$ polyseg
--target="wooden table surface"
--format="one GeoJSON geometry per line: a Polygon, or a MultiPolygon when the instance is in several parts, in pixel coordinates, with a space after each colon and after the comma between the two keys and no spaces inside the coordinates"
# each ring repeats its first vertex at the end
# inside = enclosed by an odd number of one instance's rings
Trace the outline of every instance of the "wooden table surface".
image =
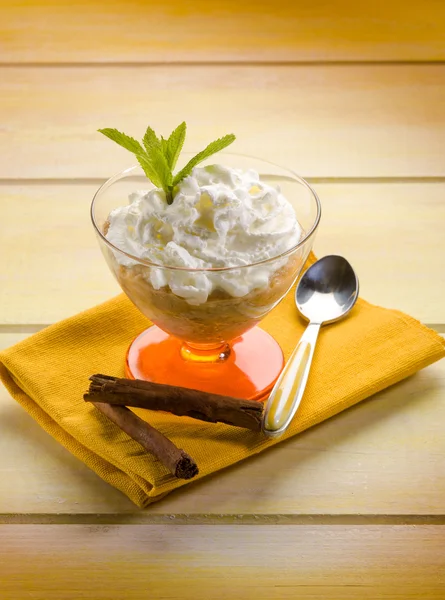
{"type": "MultiPolygon", "coordinates": [[[[189,125],[191,151],[228,130],[237,133],[237,152],[257,154],[290,167],[312,180],[325,209],[315,252],[346,254],[359,272],[364,298],[382,305],[402,309],[445,334],[445,4],[442,0],[373,2],[289,0],[162,2],[128,0],[60,2],[16,1],[3,3],[0,32],[0,347],[6,347],[53,323],[118,293],[96,244],[87,213],[93,192],[104,179],[132,163],[130,158],[96,133],[98,127],[115,126],[137,136],[149,122],[165,133],[184,118],[189,125]]],[[[445,364],[444,360],[343,414],[257,457],[183,489],[141,512],[51,438],[0,388],[0,596],[1,600],[131,599],[376,599],[445,599],[445,364]]]]}

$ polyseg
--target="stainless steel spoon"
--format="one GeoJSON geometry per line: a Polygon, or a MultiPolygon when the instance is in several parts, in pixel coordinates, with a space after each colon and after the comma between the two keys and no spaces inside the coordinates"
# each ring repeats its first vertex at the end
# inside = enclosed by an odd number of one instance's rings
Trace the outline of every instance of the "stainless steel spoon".
{"type": "Polygon", "coordinates": [[[348,261],[341,256],[329,255],[317,261],[305,272],[297,287],[295,295],[296,306],[301,314],[309,323],[275,385],[267,402],[262,425],[263,432],[270,437],[279,437],[285,432],[295,415],[302,399],[308,378],[316,342],[321,325],[335,322],[345,316],[352,308],[357,300],[359,289],[358,278],[348,261]]]}

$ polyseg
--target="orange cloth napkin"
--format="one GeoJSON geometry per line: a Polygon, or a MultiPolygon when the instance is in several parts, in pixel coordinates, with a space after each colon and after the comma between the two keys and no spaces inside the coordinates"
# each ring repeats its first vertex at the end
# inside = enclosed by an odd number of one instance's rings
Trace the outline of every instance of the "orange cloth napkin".
{"type": "MultiPolygon", "coordinates": [[[[147,321],[123,294],[112,300],[52,326],[0,353],[0,377],[12,395],[38,422],[44,429],[106,481],[122,491],[137,505],[143,507],[188,482],[176,479],[152,456],[145,451],[83,398],[91,374],[101,372],[122,377],[125,352],[131,340],[147,326],[147,321]]],[[[325,327],[321,331],[306,392],[297,415],[283,439],[290,437],[330,417],[410,375],[445,356],[444,339],[404,313],[378,307],[359,299],[350,316],[340,322],[325,327]]],[[[204,423],[163,413],[136,410],[138,415],[146,419],[196,460],[200,470],[199,478],[226,467],[263,450],[281,441],[265,439],[261,434],[225,425],[204,423]]],[[[291,291],[280,305],[263,321],[262,327],[276,338],[288,358],[306,325],[298,318],[291,291]]]]}

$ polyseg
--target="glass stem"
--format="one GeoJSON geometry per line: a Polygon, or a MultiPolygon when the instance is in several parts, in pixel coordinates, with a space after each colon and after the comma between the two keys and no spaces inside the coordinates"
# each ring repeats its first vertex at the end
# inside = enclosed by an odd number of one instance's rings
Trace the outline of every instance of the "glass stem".
{"type": "Polygon", "coordinates": [[[230,348],[229,344],[225,342],[213,344],[197,344],[190,342],[184,342],[181,347],[181,354],[182,358],[188,361],[210,363],[223,362],[230,356],[230,348]]]}

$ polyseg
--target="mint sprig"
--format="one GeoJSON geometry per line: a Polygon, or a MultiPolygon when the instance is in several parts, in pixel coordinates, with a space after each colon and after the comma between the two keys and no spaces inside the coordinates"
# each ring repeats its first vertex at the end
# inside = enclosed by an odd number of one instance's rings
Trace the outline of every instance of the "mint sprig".
{"type": "Polygon", "coordinates": [[[155,186],[161,188],[165,191],[168,204],[172,203],[174,199],[174,189],[182,180],[190,174],[195,166],[228,146],[236,139],[234,134],[227,135],[212,142],[203,150],[191,159],[177,174],[173,176],[173,170],[176,165],[186,137],[186,123],[184,122],[172,131],[168,139],[158,137],[152,128],[148,126],[142,141],[142,145],[136,140],[129,136],[112,128],[98,129],[99,132],[134,154],[147,177],[155,186]]]}

